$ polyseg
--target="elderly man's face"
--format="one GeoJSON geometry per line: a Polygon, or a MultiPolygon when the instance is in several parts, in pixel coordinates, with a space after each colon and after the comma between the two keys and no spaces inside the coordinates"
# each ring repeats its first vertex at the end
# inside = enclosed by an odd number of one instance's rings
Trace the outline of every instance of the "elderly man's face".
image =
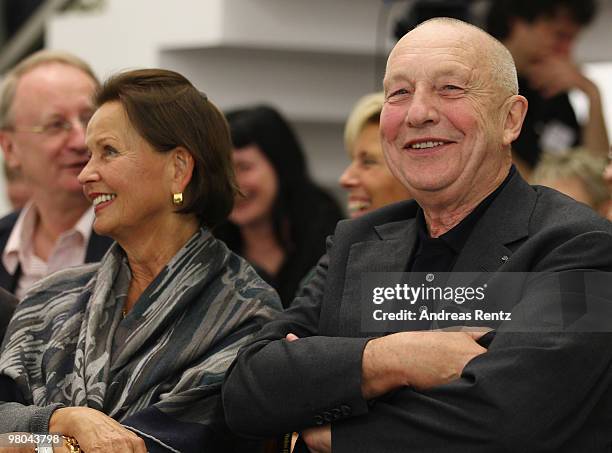
{"type": "Polygon", "coordinates": [[[400,41],[389,58],[384,83],[386,100],[381,117],[381,135],[386,158],[393,173],[414,195],[449,189],[459,199],[490,178],[499,175],[503,160],[502,145],[503,123],[500,108],[507,98],[496,87],[482,60],[488,57],[479,53],[478,43],[471,41],[454,28],[437,24],[423,27],[400,41]]]}
{"type": "Polygon", "coordinates": [[[96,87],[94,81],[84,72],[74,67],[58,63],[49,63],[35,68],[22,76],[18,83],[12,107],[12,131],[6,132],[3,143],[5,154],[10,165],[20,169],[25,179],[35,191],[57,195],[61,193],[70,193],[80,196],[81,190],[77,177],[87,162],[87,150],[84,139],[86,125],[93,112],[92,97],[96,87]],[[70,124],[71,128],[65,127],[70,124]]]}

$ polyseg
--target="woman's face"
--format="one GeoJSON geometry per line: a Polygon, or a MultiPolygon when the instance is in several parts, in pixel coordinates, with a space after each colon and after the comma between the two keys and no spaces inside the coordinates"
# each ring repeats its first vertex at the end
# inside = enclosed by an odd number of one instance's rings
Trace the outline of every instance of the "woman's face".
{"type": "Polygon", "coordinates": [[[385,162],[379,138],[379,129],[377,124],[367,123],[355,141],[354,146],[350,153],[351,162],[338,181],[342,187],[348,191],[348,211],[351,218],[355,218],[373,210],[394,202],[410,198],[409,192],[390,172],[385,162]]]}
{"type": "Polygon", "coordinates": [[[237,183],[243,196],[237,195],[234,207],[229,217],[230,221],[241,227],[252,226],[261,222],[270,222],[272,210],[278,191],[278,177],[272,165],[257,145],[250,145],[233,151],[233,160],[237,183]]]}
{"type": "Polygon", "coordinates": [[[90,154],[89,162],[79,175],[79,180],[83,186],[84,193],[94,206],[95,216],[94,228],[97,233],[108,236],[120,241],[122,237],[138,237],[138,233],[154,230],[165,222],[175,212],[171,202],[172,186],[172,153],[160,153],[141,137],[132,126],[122,105],[116,101],[103,104],[94,114],[87,128],[86,141],[90,154]]]}

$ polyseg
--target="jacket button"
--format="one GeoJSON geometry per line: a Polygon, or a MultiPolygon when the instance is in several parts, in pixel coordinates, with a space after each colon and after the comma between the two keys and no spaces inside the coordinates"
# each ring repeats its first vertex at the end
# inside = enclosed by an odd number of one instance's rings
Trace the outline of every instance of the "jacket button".
{"type": "Polygon", "coordinates": [[[323,414],[323,419],[324,417],[325,422],[329,423],[333,421],[332,414],[329,412],[325,411],[323,414]]]}
{"type": "Polygon", "coordinates": [[[314,417],[314,421],[316,425],[323,425],[324,423],[323,417],[319,415],[315,415],[314,417]]]}

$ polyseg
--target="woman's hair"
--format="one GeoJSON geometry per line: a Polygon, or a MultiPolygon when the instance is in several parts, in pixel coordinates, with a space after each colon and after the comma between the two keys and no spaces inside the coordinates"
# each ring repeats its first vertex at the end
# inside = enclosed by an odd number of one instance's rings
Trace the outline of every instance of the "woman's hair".
{"type": "Polygon", "coordinates": [[[184,193],[184,204],[176,211],[185,214],[192,213],[199,219],[200,223],[212,227],[224,221],[232,210],[236,187],[231,155],[231,143],[227,122],[218,108],[199,91],[182,75],[173,71],[158,69],[142,69],[119,73],[108,79],[96,94],[95,103],[97,107],[107,102],[118,101],[123,105],[132,124],[139,134],[159,152],[168,152],[180,146],[188,150],[193,157],[195,164],[191,180],[184,193]]]}
{"type": "Polygon", "coordinates": [[[535,184],[541,184],[547,181],[565,179],[579,179],[590,196],[593,201],[593,207],[596,209],[604,202],[609,199],[608,191],[603,177],[603,173],[606,166],[606,159],[594,155],[586,149],[579,148],[559,155],[555,154],[545,153],[533,172],[530,183],[535,184]]]}
{"type": "MultiPolygon", "coordinates": [[[[308,267],[303,272],[307,272],[324,252],[326,235],[331,234],[336,223],[342,216],[342,211],[332,198],[312,181],[308,173],[304,152],[295,134],[285,119],[272,107],[262,105],[231,111],[226,114],[230,128],[233,145],[240,153],[240,149],[255,144],[272,165],[278,178],[278,189],[271,215],[275,236],[284,251],[288,254],[292,254],[297,268],[308,267]]],[[[229,222],[216,231],[217,236],[224,240],[232,250],[242,253],[242,242],[239,227],[229,222]]]]}
{"type": "Polygon", "coordinates": [[[367,124],[379,124],[381,112],[384,104],[384,92],[378,92],[366,95],[359,99],[351,111],[347,120],[344,132],[344,140],[345,148],[349,154],[357,138],[367,124]]]}

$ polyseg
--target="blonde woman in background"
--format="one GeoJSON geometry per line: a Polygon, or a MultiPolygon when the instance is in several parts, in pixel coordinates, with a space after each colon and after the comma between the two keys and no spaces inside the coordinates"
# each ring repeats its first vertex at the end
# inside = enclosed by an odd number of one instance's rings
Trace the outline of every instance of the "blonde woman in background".
{"type": "Polygon", "coordinates": [[[348,118],[345,128],[344,139],[345,147],[350,158],[351,162],[339,179],[339,183],[348,193],[348,212],[351,218],[355,218],[383,206],[412,197],[410,193],[390,172],[385,161],[379,137],[379,124],[381,111],[384,103],[384,94],[380,92],[364,96],[356,103],[348,118]]]}
{"type": "Polygon", "coordinates": [[[606,164],[605,159],[594,155],[585,149],[577,149],[573,151],[561,154],[545,154],[533,172],[531,183],[550,187],[572,198],[589,206],[602,215],[606,215],[609,196],[603,175],[606,164]]]}

